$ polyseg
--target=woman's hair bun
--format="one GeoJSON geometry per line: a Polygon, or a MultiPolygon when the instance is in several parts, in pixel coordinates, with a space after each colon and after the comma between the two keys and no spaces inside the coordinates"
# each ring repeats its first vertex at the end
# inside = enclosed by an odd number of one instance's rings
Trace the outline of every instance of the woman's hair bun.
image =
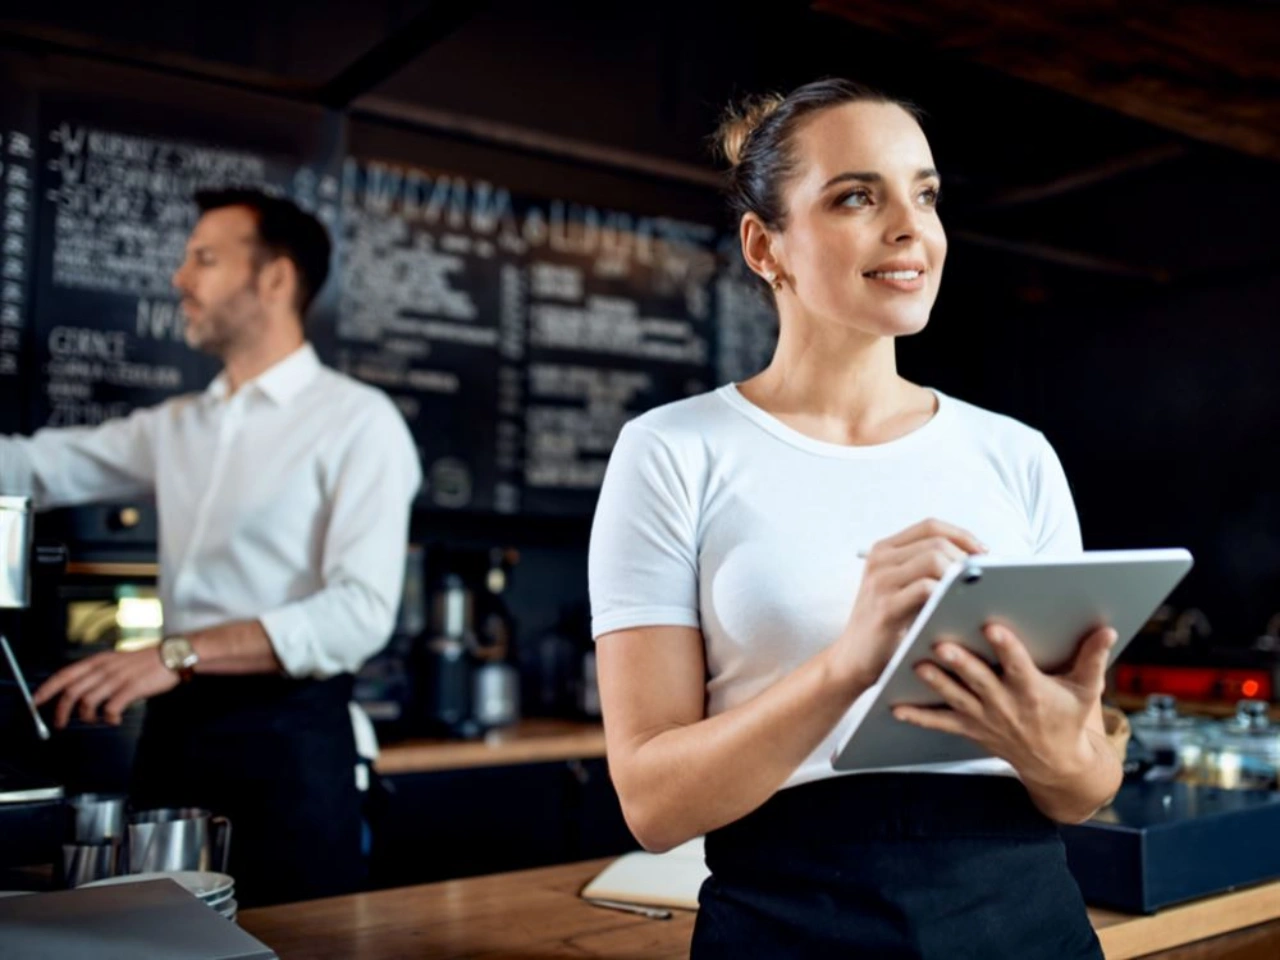
{"type": "Polygon", "coordinates": [[[745,145],[752,132],[785,102],[784,96],[774,93],[750,97],[728,108],[717,130],[715,140],[720,153],[733,168],[740,162],[745,145]]]}

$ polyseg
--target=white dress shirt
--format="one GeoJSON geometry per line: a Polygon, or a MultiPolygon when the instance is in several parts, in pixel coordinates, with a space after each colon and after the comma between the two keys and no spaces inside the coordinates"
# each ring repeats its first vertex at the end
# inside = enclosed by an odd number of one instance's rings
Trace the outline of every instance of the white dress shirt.
{"type": "Polygon", "coordinates": [[[44,428],[29,438],[0,438],[0,492],[32,496],[38,509],[153,496],[159,512],[159,585],[167,634],[184,633],[240,619],[260,620],[286,673],[297,678],[321,678],[356,670],[385,644],[393,628],[402,586],[411,501],[422,480],[416,448],[402,416],[383,393],[322,365],[308,343],[229,396],[224,375],[219,375],[203,393],[180,396],[96,427],[44,428]]]}

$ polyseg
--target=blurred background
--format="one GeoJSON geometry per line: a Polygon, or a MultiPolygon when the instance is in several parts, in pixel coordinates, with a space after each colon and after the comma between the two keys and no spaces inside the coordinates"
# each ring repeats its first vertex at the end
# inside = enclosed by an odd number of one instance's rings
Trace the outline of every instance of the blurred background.
{"type": "MultiPolygon", "coordinates": [[[[357,692],[385,744],[477,736],[545,719],[592,725],[599,719],[586,602],[586,544],[596,492],[617,430],[644,409],[754,374],[770,357],[776,320],[744,271],[707,140],[730,99],[834,75],[858,80],[920,104],[945,186],[941,212],[951,243],[945,283],[928,329],[899,345],[904,375],[1039,427],[1055,445],[1072,484],[1088,548],[1187,546],[1198,564],[1125,656],[1114,690],[1130,706],[1154,690],[1228,707],[1242,695],[1273,700],[1280,671],[1280,229],[1280,18],[1269,0],[1170,3],[830,0],[814,3],[651,2],[644,4],[230,0],[211,6],[7,1],[0,16],[0,433],[95,422],[205,385],[215,369],[185,346],[170,277],[196,213],[188,196],[197,185],[252,182],[292,197],[325,220],[337,242],[334,274],[308,331],[325,361],[389,392],[412,427],[427,478],[413,520],[408,574],[396,637],[361,673],[357,692]],[[472,637],[466,709],[444,711],[452,690],[430,686],[432,637],[472,637]]],[[[36,570],[36,603],[7,627],[34,680],[97,649],[156,641],[164,620],[155,597],[155,514],[146,502],[52,512],[37,519],[37,540],[57,547],[36,570]]],[[[385,884],[612,852],[629,842],[616,816],[591,837],[561,831],[536,850],[539,822],[614,804],[600,758],[560,758],[545,790],[504,773],[382,769],[392,810],[420,794],[494,841],[492,857],[425,866],[406,855],[384,867],[385,884]],[[549,799],[553,812],[509,804],[509,789],[549,799]]],[[[33,742],[12,687],[1,686],[9,759],[51,771],[70,788],[108,789],[124,783],[136,721],[122,732],[80,728],[53,747],[33,742]]]]}

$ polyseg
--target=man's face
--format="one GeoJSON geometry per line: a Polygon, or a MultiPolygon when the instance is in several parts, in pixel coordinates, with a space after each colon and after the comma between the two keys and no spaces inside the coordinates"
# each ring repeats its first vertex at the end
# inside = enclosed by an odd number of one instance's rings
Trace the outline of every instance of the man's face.
{"type": "Polygon", "coordinates": [[[182,296],[182,308],[187,321],[185,336],[189,346],[222,358],[237,347],[255,338],[265,324],[265,313],[258,291],[258,277],[260,267],[256,217],[248,207],[232,206],[211,210],[201,217],[188,240],[185,259],[173,276],[173,284],[182,296]]]}

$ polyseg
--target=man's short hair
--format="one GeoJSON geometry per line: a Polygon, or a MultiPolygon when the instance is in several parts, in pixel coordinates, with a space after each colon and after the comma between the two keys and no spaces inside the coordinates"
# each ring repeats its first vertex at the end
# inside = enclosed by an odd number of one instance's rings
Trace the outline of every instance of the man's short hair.
{"type": "Polygon", "coordinates": [[[244,206],[254,213],[257,224],[258,242],[265,259],[282,256],[290,259],[295,266],[298,279],[296,306],[303,318],[328,277],[332,246],[328,232],[322,223],[313,215],[302,210],[290,200],[269,195],[258,189],[242,187],[197,190],[194,198],[202,215],[212,210],[235,206],[244,206]]]}

